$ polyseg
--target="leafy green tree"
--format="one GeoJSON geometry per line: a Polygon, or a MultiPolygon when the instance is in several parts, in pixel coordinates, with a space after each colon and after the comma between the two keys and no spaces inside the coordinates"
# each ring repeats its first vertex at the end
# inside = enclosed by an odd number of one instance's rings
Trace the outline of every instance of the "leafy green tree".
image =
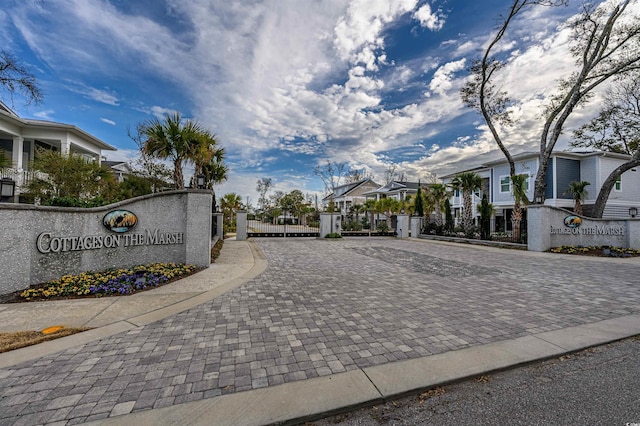
{"type": "Polygon", "coordinates": [[[293,190],[283,196],[280,200],[280,207],[290,213],[294,216],[299,218],[302,216],[304,209],[306,205],[306,201],[303,193],[299,190],[293,190]]]}
{"type": "Polygon", "coordinates": [[[481,228],[481,239],[486,240],[490,239],[490,220],[495,212],[495,208],[492,203],[489,203],[487,195],[483,193],[482,202],[476,206],[480,215],[481,228]]]}
{"type": "Polygon", "coordinates": [[[480,189],[482,185],[482,178],[477,174],[473,172],[463,172],[454,177],[452,184],[453,188],[461,191],[463,196],[463,226],[465,233],[469,236],[473,234],[472,199],[472,195],[475,191],[480,189]]]}
{"type": "Polygon", "coordinates": [[[590,185],[590,183],[586,181],[574,181],[569,184],[569,188],[563,194],[570,194],[574,201],[574,212],[579,215],[583,215],[583,203],[584,199],[588,196],[588,192],[585,187],[590,185]]]}
{"type": "Polygon", "coordinates": [[[67,199],[57,204],[70,205],[86,205],[93,200],[98,204],[106,204],[117,199],[117,183],[115,177],[108,168],[80,156],[74,155],[62,155],[58,152],[38,148],[33,165],[34,170],[42,172],[29,182],[25,195],[32,200],[39,199],[42,204],[56,204],[58,199],[67,199]]]}
{"type": "Polygon", "coordinates": [[[152,193],[153,192],[152,187],[151,181],[148,179],[134,174],[126,177],[124,181],[120,182],[118,186],[119,198],[124,199],[132,198],[152,193]]]}
{"type": "Polygon", "coordinates": [[[453,231],[454,227],[454,221],[451,209],[451,205],[448,197],[444,202],[445,217],[445,221],[444,230],[449,233],[453,231]]]}
{"type": "Polygon", "coordinates": [[[424,215],[424,202],[423,197],[422,186],[419,181],[415,200],[414,203],[414,210],[415,214],[419,217],[423,217],[424,215]]]}
{"type": "Polygon", "coordinates": [[[511,176],[511,189],[514,202],[514,206],[511,218],[512,224],[512,241],[519,243],[521,242],[521,224],[523,217],[523,210],[522,206],[529,204],[527,193],[526,183],[528,179],[528,175],[524,174],[519,174],[511,176]]]}

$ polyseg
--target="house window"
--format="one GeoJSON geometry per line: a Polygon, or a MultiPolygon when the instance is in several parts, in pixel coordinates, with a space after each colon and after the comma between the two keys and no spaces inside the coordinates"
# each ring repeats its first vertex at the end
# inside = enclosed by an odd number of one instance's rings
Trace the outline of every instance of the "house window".
{"type": "Polygon", "coordinates": [[[621,176],[619,176],[616,181],[614,187],[615,191],[621,191],[621,176]]]}
{"type": "Polygon", "coordinates": [[[510,191],[510,187],[511,181],[510,176],[506,175],[508,176],[501,176],[500,179],[500,192],[503,193],[509,193],[510,191]]]}
{"type": "Polygon", "coordinates": [[[461,190],[457,189],[455,191],[455,197],[458,198],[460,197],[460,191],[461,190]]]}

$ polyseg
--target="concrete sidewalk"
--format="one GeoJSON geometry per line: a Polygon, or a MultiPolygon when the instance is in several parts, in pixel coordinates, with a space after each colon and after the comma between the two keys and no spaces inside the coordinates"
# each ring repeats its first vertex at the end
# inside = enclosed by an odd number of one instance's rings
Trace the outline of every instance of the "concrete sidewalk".
{"type": "MultiPolygon", "coordinates": [[[[593,259],[422,241],[375,239],[315,240],[262,240],[255,242],[227,241],[215,266],[180,282],[180,292],[168,286],[138,295],[147,298],[133,304],[122,297],[105,307],[85,308],[70,325],[95,325],[95,330],[0,355],[0,424],[156,424],[260,425],[303,420],[419,390],[640,334],[640,262],[630,259],[593,259]],[[484,266],[492,258],[492,269],[484,266]]],[[[48,307],[47,323],[34,323],[36,329],[64,321],[57,309],[48,307]]],[[[7,313],[14,305],[0,305],[5,318],[39,314],[39,310],[7,313]]]]}

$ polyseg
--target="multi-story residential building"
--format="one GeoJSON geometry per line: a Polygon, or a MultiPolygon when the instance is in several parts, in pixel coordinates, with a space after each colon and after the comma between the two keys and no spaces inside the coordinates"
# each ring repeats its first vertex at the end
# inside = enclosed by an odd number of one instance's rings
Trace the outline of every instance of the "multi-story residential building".
{"type": "Polygon", "coordinates": [[[344,214],[348,212],[350,207],[357,204],[364,204],[366,199],[365,194],[380,187],[377,183],[370,179],[365,179],[359,181],[346,184],[336,187],[334,191],[322,199],[323,206],[327,207],[330,201],[333,200],[336,209],[337,209],[344,214]]]}
{"type": "Polygon", "coordinates": [[[18,199],[23,187],[27,184],[32,175],[31,164],[37,153],[38,148],[48,149],[67,154],[80,155],[100,163],[102,156],[102,151],[111,151],[117,149],[73,125],[41,120],[23,119],[0,101],[0,151],[4,151],[4,157],[10,161],[11,165],[7,168],[0,169],[0,178],[11,179],[15,184],[15,199],[18,199]]]}
{"type": "MultiPolygon", "coordinates": [[[[586,181],[591,183],[586,188],[588,194],[584,202],[586,210],[594,204],[603,182],[614,169],[629,159],[629,155],[598,151],[590,152],[562,151],[552,154],[546,176],[545,205],[573,209],[574,203],[572,196],[568,189],[571,182],[578,181],[586,181]]],[[[474,218],[478,221],[479,214],[475,206],[481,202],[483,194],[487,194],[489,200],[494,206],[496,211],[492,226],[494,231],[511,231],[511,215],[514,203],[511,188],[509,166],[505,159],[486,163],[479,167],[467,171],[475,172],[481,176],[483,184],[481,189],[473,194],[474,218]]],[[[640,172],[634,168],[622,174],[611,193],[604,212],[603,218],[621,218],[630,216],[630,207],[640,208],[640,172]]],[[[514,157],[516,173],[527,175],[526,185],[528,198],[532,201],[534,181],[538,170],[539,159],[537,153],[523,153],[514,157]]],[[[455,190],[450,200],[456,223],[460,223],[462,217],[463,201],[461,192],[455,190]]],[[[441,177],[444,183],[449,184],[459,172],[441,177]]]]}
{"type": "Polygon", "coordinates": [[[416,195],[419,184],[418,182],[396,181],[392,181],[387,184],[379,187],[374,190],[365,193],[366,198],[372,198],[379,201],[382,198],[394,198],[400,201],[405,200],[409,196],[413,197],[416,195]]]}

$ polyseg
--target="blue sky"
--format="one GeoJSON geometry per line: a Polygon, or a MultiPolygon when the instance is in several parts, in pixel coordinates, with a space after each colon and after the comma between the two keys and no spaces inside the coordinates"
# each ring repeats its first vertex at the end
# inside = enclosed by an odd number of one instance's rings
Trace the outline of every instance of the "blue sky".
{"type": "MultiPolygon", "coordinates": [[[[478,114],[464,107],[458,95],[472,60],[478,57],[510,0],[463,1],[459,0],[233,0],[0,0],[0,44],[28,64],[44,91],[44,102],[31,106],[14,98],[13,109],[21,116],[73,124],[118,148],[118,152],[106,152],[107,159],[124,160],[137,157],[136,146],[127,136],[127,129],[164,112],[179,111],[213,131],[227,151],[229,181],[215,189],[219,195],[232,191],[256,201],[255,183],[259,178],[271,177],[277,190],[301,189],[304,193],[323,192],[323,185],[313,173],[314,166],[330,161],[345,162],[355,168],[365,168],[381,182],[386,168],[393,163],[411,180],[425,179],[429,173],[443,175],[501,157],[478,114]]],[[[510,62],[502,75],[504,86],[518,103],[513,110],[520,124],[504,132],[514,152],[535,149],[540,126],[540,105],[554,89],[557,79],[574,69],[568,50],[568,34],[561,24],[579,10],[580,2],[572,0],[567,8],[529,8],[513,26],[500,50],[510,62]]],[[[595,112],[589,108],[579,111],[569,126],[587,118],[595,112]]]]}

